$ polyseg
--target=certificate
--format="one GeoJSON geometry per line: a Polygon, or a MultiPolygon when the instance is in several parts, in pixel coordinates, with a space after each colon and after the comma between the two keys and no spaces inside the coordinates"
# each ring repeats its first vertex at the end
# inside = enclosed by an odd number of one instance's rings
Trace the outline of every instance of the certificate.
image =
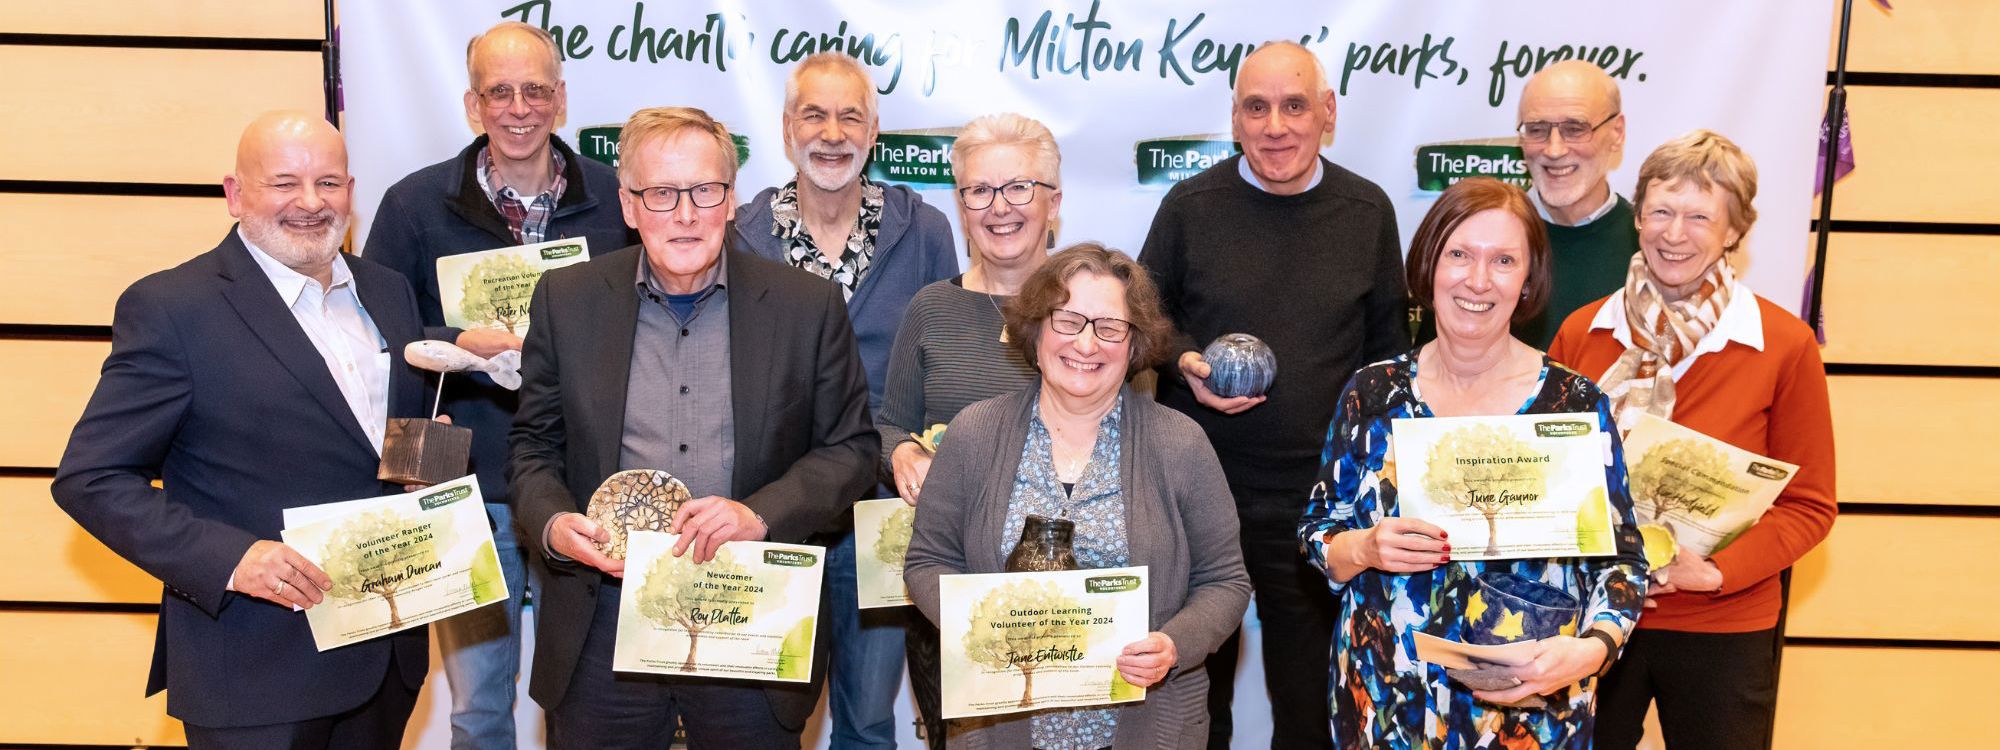
{"type": "Polygon", "coordinates": [[[856,545],[855,559],[858,607],[862,609],[903,606],[911,603],[903,577],[904,560],[912,537],[915,508],[898,498],[858,501],[854,506],[856,545]]]}
{"type": "Polygon", "coordinates": [[[1599,431],[1595,412],[1504,416],[1397,419],[1392,422],[1392,445],[1400,516],[1422,519],[1442,527],[1449,535],[1455,560],[1478,560],[1604,556],[1613,554],[1612,516],[1607,497],[1605,467],[1610,450],[1609,437],[1599,431]]]}
{"type": "Polygon", "coordinates": [[[440,301],[446,324],[455,328],[501,330],[524,336],[528,330],[530,301],[539,277],[548,270],[584,262],[590,258],[585,237],[574,237],[539,243],[441,257],[435,262],[440,301]]]}
{"type": "Polygon", "coordinates": [[[502,573],[476,478],[470,475],[412,493],[284,510],[283,541],[324,570],[334,583],[323,602],[304,611],[318,650],[323,651],[436,621],[507,598],[510,594],[502,573]]]}
{"type": "Polygon", "coordinates": [[[1646,413],[1624,441],[1629,483],[1639,521],[1666,526],[1680,545],[1705,556],[1728,545],[1762,516],[1801,467],[1749,452],[1663,418],[1646,413]]]}
{"type": "Polygon", "coordinates": [[[708,563],[695,564],[692,549],[678,558],[671,553],[678,535],[634,529],[627,535],[626,566],[613,659],[614,670],[804,683],[810,678],[825,547],[739,541],[726,542],[708,563]]]}
{"type": "Polygon", "coordinates": [[[1098,706],[1144,700],[1146,689],[1126,683],[1114,664],[1122,649],[1150,633],[1146,566],[1053,572],[950,575],[940,577],[941,613],[942,714],[946,719],[1009,713],[1054,707],[1098,706]]]}

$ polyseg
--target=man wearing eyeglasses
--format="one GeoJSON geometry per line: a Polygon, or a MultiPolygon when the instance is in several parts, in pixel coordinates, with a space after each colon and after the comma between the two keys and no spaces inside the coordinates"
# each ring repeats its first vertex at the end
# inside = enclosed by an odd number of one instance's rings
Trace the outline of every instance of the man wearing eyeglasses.
{"type": "Polygon", "coordinates": [[[1574,60],[1553,64],[1534,75],[1524,87],[1519,105],[1519,139],[1533,184],[1530,195],[1545,221],[1550,241],[1554,282],[1547,306],[1539,316],[1515,325],[1515,333],[1523,342],[1545,350],[1569,313],[1623,286],[1638,240],[1633,210],[1628,201],[1611,190],[1607,177],[1621,161],[1626,129],[1616,82],[1593,62],[1574,60]]]}
{"type": "MultiPolygon", "coordinates": [[[[592,252],[607,252],[631,242],[616,201],[617,181],[610,167],[577,156],[553,131],[565,114],[566,95],[556,43],[540,27],[507,21],[473,38],[467,48],[468,89],[462,98],[467,115],[484,132],[456,156],[406,176],[387,191],[374,220],[363,255],[403,273],[417,291],[428,338],[450,341],[484,357],[521,347],[521,337],[505,330],[461,330],[445,326],[436,269],[439,257],[565,238],[586,237],[592,252]]],[[[439,622],[436,629],[452,698],[452,748],[515,748],[515,685],[519,669],[521,594],[526,590],[523,560],[507,505],[507,433],[517,401],[515,392],[497,386],[482,372],[446,379],[442,407],[455,423],[473,430],[471,463],[495,526],[496,550],[512,597],[500,608],[490,607],[439,622]]]]}
{"type": "MultiPolygon", "coordinates": [[[[1335,101],[1318,58],[1295,42],[1271,42],[1244,58],[1232,97],[1232,131],[1244,152],[1176,185],[1161,203],[1139,259],[1153,276],[1176,328],[1190,337],[1178,362],[1160,368],[1158,399],[1201,424],[1221,461],[1239,512],[1242,546],[1261,624],[1265,680],[1272,703],[1272,748],[1330,747],[1328,685],[1329,648],[1337,613],[1324,579],[1299,554],[1297,527],[1342,384],[1361,366],[1407,350],[1404,269],[1393,207],[1380,187],[1320,156],[1335,123],[1335,101]],[[1277,376],[1265,396],[1220,398],[1202,384],[1210,369],[1198,349],[1220,335],[1245,332],[1266,341],[1276,355],[1277,376]]],[[[1230,748],[1236,636],[1209,658],[1210,748],[1230,748]]]]}
{"type": "MultiPolygon", "coordinates": [[[[907,187],[873,182],[862,175],[879,129],[874,84],[858,61],[842,52],[811,55],[793,69],[787,84],[783,116],[784,145],[797,172],[786,185],[765,189],[738,208],[735,233],[744,248],[830,280],[841,288],[867,375],[871,415],[881,406],[893,340],[908,304],[919,288],[957,273],[952,231],[946,217],[907,187]]],[[[851,515],[844,513],[820,540],[828,547],[826,597],[831,601],[833,630],[829,705],[835,747],[891,750],[896,746],[894,702],[902,671],[905,609],[859,610],[854,567],[855,541],[851,515]]],[[[872,487],[862,499],[896,495],[892,489],[872,487]]]]}
{"type": "Polygon", "coordinates": [[[727,541],[759,540],[798,543],[827,526],[874,482],[880,443],[868,415],[866,382],[839,286],[781,263],[725,247],[735,208],[736,151],[726,128],[698,108],[641,109],[621,130],[620,209],[642,242],[544,275],[531,300],[520,407],[512,433],[514,508],[548,565],[530,693],[549,713],[549,738],[554,748],[657,748],[667,746],[678,712],[695,747],[794,748],[817,699],[826,649],[815,649],[814,683],[798,684],[698,678],[668,679],[614,672],[611,666],[625,563],[599,551],[609,533],[582,513],[595,489],[615,470],[660,469],[683,481],[693,496],[671,520],[681,539],[674,552],[706,564],[727,541]]]}

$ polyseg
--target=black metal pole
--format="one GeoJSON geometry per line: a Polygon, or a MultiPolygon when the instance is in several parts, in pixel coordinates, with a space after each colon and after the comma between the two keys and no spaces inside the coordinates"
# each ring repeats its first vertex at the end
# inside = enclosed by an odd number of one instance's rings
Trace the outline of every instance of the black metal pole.
{"type": "Polygon", "coordinates": [[[1829,95],[1825,124],[1827,136],[1823,156],[1820,203],[1816,225],[1816,244],[1812,277],[1808,280],[1811,285],[1806,319],[1816,332],[1823,329],[1823,294],[1827,272],[1827,255],[1830,237],[1830,225],[1841,128],[1843,124],[1846,99],[1845,79],[1853,0],[1844,0],[1840,18],[1838,47],[1833,75],[1833,85],[1829,95]]]}
{"type": "Polygon", "coordinates": [[[334,0],[324,0],[324,34],[321,47],[323,72],[323,92],[326,119],[337,128],[340,126],[340,109],[339,105],[340,89],[339,52],[336,40],[336,30],[334,0]]]}

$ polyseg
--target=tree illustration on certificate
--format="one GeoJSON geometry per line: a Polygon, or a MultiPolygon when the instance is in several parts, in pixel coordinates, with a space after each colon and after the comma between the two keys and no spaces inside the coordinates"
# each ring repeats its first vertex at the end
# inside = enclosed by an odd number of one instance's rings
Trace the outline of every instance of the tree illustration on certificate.
{"type": "Polygon", "coordinates": [[[1545,456],[1531,445],[1494,426],[1475,424],[1449,431],[1433,445],[1428,457],[1423,490],[1436,502],[1446,502],[1479,512],[1487,523],[1488,541],[1484,554],[1491,557],[1500,556],[1497,519],[1504,509],[1515,506],[1533,505],[1546,494],[1548,463],[1545,456]]]}
{"type": "Polygon", "coordinates": [[[970,629],[962,640],[967,656],[973,662],[999,670],[1017,669],[1024,679],[1019,708],[1029,708],[1034,705],[1033,690],[1035,672],[1044,661],[1072,661],[1088,648],[1092,630],[1076,618],[1059,614],[1037,615],[1016,615],[1011,612],[1053,613],[1080,609],[1080,603],[1064,593],[1057,583],[1025,580],[1007,584],[991,591],[972,609],[970,629]]]}
{"type": "Polygon", "coordinates": [[[1671,531],[1669,516],[1678,513],[1703,518],[1713,518],[1722,510],[1725,500],[1711,483],[1721,481],[1731,475],[1730,459],[1714,446],[1696,440],[1674,439],[1656,443],[1629,472],[1629,482],[1636,503],[1671,531]]]}
{"type": "Polygon", "coordinates": [[[527,321],[529,304],[541,270],[526,260],[510,254],[500,253],[478,262],[465,276],[461,285],[463,296],[458,310],[466,319],[484,327],[503,329],[511,333],[527,321]]]}
{"type": "Polygon", "coordinates": [[[726,630],[748,622],[759,604],[769,607],[777,607],[776,592],[752,593],[744,582],[749,572],[725,546],[708,563],[696,565],[691,558],[664,554],[654,560],[637,595],[639,614],[663,628],[677,628],[686,632],[689,640],[688,651],[681,668],[683,672],[696,672],[698,646],[701,635],[713,629],[726,630]]]}
{"type": "Polygon", "coordinates": [[[417,525],[411,517],[390,509],[358,515],[339,526],[328,538],[322,567],[334,584],[327,594],[336,599],[356,601],[378,596],[389,608],[391,631],[403,627],[396,597],[406,584],[421,574],[436,569],[439,563],[438,551],[443,543],[439,535],[449,531],[449,518],[439,513],[428,525],[417,525]]]}
{"type": "Polygon", "coordinates": [[[899,568],[904,565],[907,552],[912,537],[915,509],[906,505],[892,511],[884,517],[879,527],[879,534],[874,547],[874,554],[878,560],[887,565],[899,568]]]}

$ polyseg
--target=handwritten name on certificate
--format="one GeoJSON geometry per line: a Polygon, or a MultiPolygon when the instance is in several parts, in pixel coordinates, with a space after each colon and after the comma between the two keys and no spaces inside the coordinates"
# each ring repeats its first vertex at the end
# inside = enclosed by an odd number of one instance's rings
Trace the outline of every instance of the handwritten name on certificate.
{"type": "Polygon", "coordinates": [[[1391,423],[1399,515],[1433,522],[1449,533],[1455,560],[1476,560],[1602,556],[1614,554],[1612,516],[1605,485],[1605,466],[1610,454],[1609,437],[1599,431],[1596,413],[1397,419],[1391,423]]]}
{"type": "Polygon", "coordinates": [[[1801,467],[1741,449],[1671,421],[1647,413],[1630,432],[1625,443],[1629,482],[1639,522],[1666,525],[1680,545],[1705,556],[1726,546],[1763,516],[1801,467]]]}
{"type": "Polygon", "coordinates": [[[902,606],[912,603],[903,578],[904,561],[912,536],[915,508],[898,498],[860,501],[854,504],[856,547],[855,559],[858,607],[862,609],[902,606]]]}
{"type": "Polygon", "coordinates": [[[423,625],[506,599],[509,595],[476,479],[471,475],[411,493],[284,510],[283,541],[322,568],[334,583],[323,602],[305,611],[318,651],[326,650],[423,625]]]}
{"type": "Polygon", "coordinates": [[[441,306],[447,325],[457,328],[503,330],[523,337],[528,330],[530,301],[539,278],[545,271],[587,261],[590,256],[585,237],[575,237],[544,242],[441,257],[435,262],[441,306]]]}
{"type": "Polygon", "coordinates": [[[1150,633],[1146,566],[1053,572],[950,575],[940,577],[941,612],[942,712],[945,719],[1010,713],[1044,708],[1098,706],[1144,700],[1146,690],[1127,683],[1114,665],[1121,649],[1150,633]]]}
{"type": "Polygon", "coordinates": [[[626,565],[612,667],[620,671],[805,683],[810,677],[825,547],[741,541],[726,542],[708,563],[695,564],[691,549],[678,558],[671,553],[678,535],[634,530],[628,535],[626,565]]]}

